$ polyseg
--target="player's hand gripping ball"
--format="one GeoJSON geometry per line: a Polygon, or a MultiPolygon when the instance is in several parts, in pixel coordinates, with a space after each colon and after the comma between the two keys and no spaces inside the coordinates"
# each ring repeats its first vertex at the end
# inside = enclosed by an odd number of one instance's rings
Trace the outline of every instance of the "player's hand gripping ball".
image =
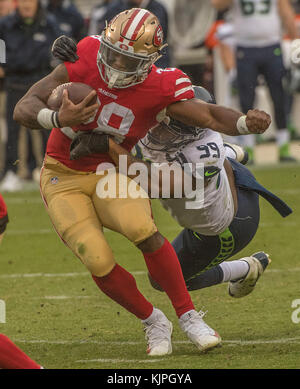
{"type": "Polygon", "coordinates": [[[87,84],[74,82],[68,82],[70,83],[61,84],[53,90],[47,101],[47,106],[51,109],[59,112],[59,120],[61,127],[73,127],[74,130],[91,130],[98,126],[93,122],[99,107],[97,100],[97,92],[87,84]]]}

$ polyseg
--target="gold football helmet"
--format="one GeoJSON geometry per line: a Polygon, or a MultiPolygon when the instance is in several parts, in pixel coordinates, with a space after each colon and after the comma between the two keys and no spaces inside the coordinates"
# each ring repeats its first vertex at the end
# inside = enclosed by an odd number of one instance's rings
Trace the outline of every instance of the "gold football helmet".
{"type": "Polygon", "coordinates": [[[109,88],[124,88],[135,85],[144,81],[148,74],[150,67],[157,59],[161,57],[161,49],[167,45],[163,45],[163,33],[162,28],[157,17],[145,9],[139,8],[134,8],[120,13],[111,20],[103,32],[100,39],[101,43],[98,58],[99,68],[102,79],[107,83],[109,88]]]}

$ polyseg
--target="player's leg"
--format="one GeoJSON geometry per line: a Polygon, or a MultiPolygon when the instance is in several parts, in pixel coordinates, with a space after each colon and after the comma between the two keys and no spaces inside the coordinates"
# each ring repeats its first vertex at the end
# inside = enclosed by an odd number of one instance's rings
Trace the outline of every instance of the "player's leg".
{"type": "MultiPolygon", "coordinates": [[[[196,312],[190,296],[186,288],[179,262],[175,252],[170,243],[158,232],[153,220],[151,212],[151,206],[148,197],[142,198],[125,198],[103,199],[99,191],[93,197],[95,207],[104,226],[120,233],[125,236],[137,246],[143,253],[149,272],[152,276],[165,290],[173,305],[177,315],[182,322],[186,319],[190,321],[198,322],[202,324],[203,328],[197,339],[190,337],[197,345],[201,349],[209,348],[219,343],[220,339],[218,335],[206,325],[204,329],[203,321],[200,317],[195,319],[196,312]]],[[[131,180],[123,176],[126,187],[133,183],[131,180]]],[[[115,179],[119,181],[118,174],[115,179]]],[[[192,332],[193,328],[188,330],[192,332]]]]}
{"type": "MultiPolygon", "coordinates": [[[[104,237],[101,221],[95,211],[95,207],[89,194],[93,193],[98,179],[95,174],[83,175],[70,173],[68,169],[48,157],[41,176],[41,192],[46,203],[48,212],[56,230],[64,242],[84,264],[91,273],[95,282],[101,291],[141,320],[148,320],[160,315],[160,311],[153,308],[152,304],[139,292],[134,277],[115,262],[112,252],[104,237]]],[[[160,355],[170,352],[171,349],[163,350],[158,347],[155,351],[160,355]]]]}
{"type": "Polygon", "coordinates": [[[5,175],[1,183],[1,191],[17,191],[22,189],[23,185],[21,180],[17,174],[17,164],[15,163],[18,159],[18,149],[19,141],[20,126],[17,122],[13,120],[13,111],[16,104],[23,94],[22,91],[17,91],[13,89],[9,89],[7,94],[6,103],[6,110],[7,132],[7,139],[5,156],[4,171],[5,175]]]}
{"type": "Polygon", "coordinates": [[[282,162],[296,161],[289,153],[290,134],[287,125],[288,114],[287,109],[287,101],[288,97],[283,86],[283,80],[286,74],[286,70],[283,63],[283,59],[280,45],[275,45],[266,49],[264,64],[262,68],[265,79],[268,86],[274,107],[275,120],[277,127],[277,132],[276,137],[280,160],[282,162]]]}
{"type": "Polygon", "coordinates": [[[217,236],[206,236],[198,234],[186,229],[182,231],[176,239],[172,243],[176,251],[182,267],[188,290],[196,290],[211,286],[225,282],[230,282],[229,287],[229,294],[235,297],[241,297],[251,292],[254,288],[256,282],[265,269],[269,262],[268,255],[262,252],[238,260],[230,261],[225,261],[235,255],[248,245],[253,238],[257,230],[259,221],[259,210],[258,195],[254,192],[238,189],[238,202],[239,208],[237,214],[229,227],[222,233],[217,236]]]}
{"type": "Polygon", "coordinates": [[[6,335],[0,334],[0,369],[42,369],[42,367],[33,360],[27,355],[10,340],[6,335]]]}
{"type": "MultiPolygon", "coordinates": [[[[250,48],[238,47],[236,51],[237,77],[237,84],[241,111],[246,114],[248,110],[253,109],[255,97],[255,89],[257,84],[258,70],[257,57],[257,53],[256,49],[250,48]]],[[[249,154],[250,161],[253,161],[253,151],[255,144],[255,135],[248,135],[239,137],[241,143],[246,149],[249,154]]]]}

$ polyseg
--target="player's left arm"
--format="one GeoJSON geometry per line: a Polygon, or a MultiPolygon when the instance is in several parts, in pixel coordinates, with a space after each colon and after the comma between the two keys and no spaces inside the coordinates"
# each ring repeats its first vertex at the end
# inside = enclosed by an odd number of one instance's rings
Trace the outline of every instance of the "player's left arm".
{"type": "Polygon", "coordinates": [[[297,35],[297,30],[295,20],[295,13],[291,4],[290,0],[278,0],[278,10],[281,20],[290,39],[296,39],[298,34],[297,35]]]}
{"type": "MultiPolygon", "coordinates": [[[[109,149],[108,153],[111,158],[117,166],[119,166],[120,156],[126,156],[127,169],[125,170],[128,172],[130,171],[130,167],[135,163],[141,164],[136,166],[138,173],[134,174],[127,173],[128,177],[134,180],[140,173],[139,166],[143,165],[146,170],[148,175],[147,188],[148,194],[150,198],[152,193],[159,193],[159,198],[163,197],[162,190],[163,192],[163,184],[164,184],[162,171],[159,170],[152,166],[150,162],[135,157],[121,146],[113,141],[110,137],[109,140],[109,149]]],[[[187,178],[184,171],[179,164],[166,163],[165,166],[167,171],[169,167],[172,167],[174,173],[170,173],[170,180],[169,184],[170,192],[170,198],[172,198],[180,191],[183,195],[185,188],[184,183],[187,178]]],[[[196,178],[192,177],[192,189],[195,190],[195,179],[196,178]]]]}
{"type": "Polygon", "coordinates": [[[170,104],[167,108],[166,114],[188,125],[203,128],[208,128],[224,134],[233,136],[244,135],[249,133],[258,134],[264,133],[269,127],[271,123],[271,117],[266,112],[255,109],[248,111],[247,115],[233,109],[218,105],[206,103],[198,99],[191,99],[170,104]]]}

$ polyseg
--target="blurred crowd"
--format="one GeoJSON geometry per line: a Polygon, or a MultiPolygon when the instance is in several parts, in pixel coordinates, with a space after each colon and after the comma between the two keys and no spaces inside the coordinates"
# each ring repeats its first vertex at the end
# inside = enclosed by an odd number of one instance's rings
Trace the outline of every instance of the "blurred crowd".
{"type": "MultiPolygon", "coordinates": [[[[284,40],[293,41],[300,36],[300,0],[139,0],[0,0],[0,39],[5,42],[5,53],[0,54],[0,191],[16,191],[22,189],[26,180],[38,180],[49,130],[37,131],[20,127],[13,119],[12,115],[15,104],[35,82],[49,73],[58,63],[51,55],[51,47],[54,40],[62,34],[70,36],[77,42],[87,35],[100,34],[106,23],[121,11],[134,7],[146,8],[158,17],[164,31],[165,41],[169,43],[164,55],[155,65],[163,68],[175,66],[186,72],[194,84],[203,86],[216,95],[217,102],[232,106],[245,112],[254,107],[255,89],[261,85],[267,85],[274,106],[276,130],[276,140],[279,152],[279,162],[293,162],[289,149],[290,140],[299,135],[291,118],[294,95],[300,91],[299,70],[295,64],[291,64],[283,58],[281,45],[284,40]],[[218,99],[216,71],[216,61],[220,62],[222,70],[222,80],[218,82],[225,91],[223,99],[218,99]],[[258,23],[266,27],[263,31],[258,23]],[[276,7],[270,7],[276,2],[276,7]]],[[[242,141],[254,163],[254,150],[257,139],[252,135],[242,141]]]]}

